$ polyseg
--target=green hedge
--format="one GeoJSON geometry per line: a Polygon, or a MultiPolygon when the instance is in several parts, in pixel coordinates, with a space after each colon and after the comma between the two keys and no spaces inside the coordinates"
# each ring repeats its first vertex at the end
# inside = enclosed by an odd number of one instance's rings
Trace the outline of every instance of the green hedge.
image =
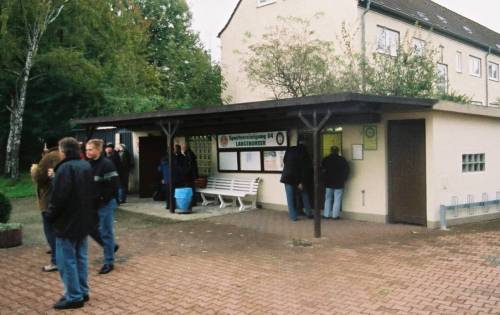
{"type": "Polygon", "coordinates": [[[9,221],[12,208],[12,206],[8,198],[2,193],[0,193],[0,223],[6,223],[9,221]]]}

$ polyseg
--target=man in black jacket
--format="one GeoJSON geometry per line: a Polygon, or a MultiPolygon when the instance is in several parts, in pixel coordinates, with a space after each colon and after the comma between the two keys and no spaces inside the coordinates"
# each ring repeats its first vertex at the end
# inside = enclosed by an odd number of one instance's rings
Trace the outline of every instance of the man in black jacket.
{"type": "Polygon", "coordinates": [[[103,141],[99,139],[92,139],[87,142],[86,149],[86,156],[92,167],[94,182],[94,196],[97,209],[98,219],[98,230],[94,229],[90,231],[90,236],[103,247],[104,253],[104,263],[98,274],[106,274],[110,272],[114,269],[114,253],[118,248],[115,244],[113,231],[114,213],[117,206],[117,201],[116,201],[119,182],[119,177],[116,169],[112,161],[102,155],[103,147],[103,141]]]}
{"type": "Polygon", "coordinates": [[[335,146],[331,148],[331,154],[322,160],[321,167],[324,180],[326,186],[325,197],[325,202],[323,216],[326,219],[331,218],[335,220],[340,218],[340,212],[345,183],[349,174],[349,166],[346,160],[339,155],[339,148],[335,146]],[[330,218],[330,212],[332,213],[330,218]]]}
{"type": "Polygon", "coordinates": [[[309,158],[307,151],[304,145],[300,144],[295,147],[291,147],[287,149],[284,158],[284,167],[282,172],[281,181],[285,186],[286,195],[289,214],[289,218],[293,221],[297,221],[297,208],[295,202],[297,193],[301,195],[305,213],[308,217],[312,216],[310,201],[308,190],[310,185],[311,161],[309,158]]]}
{"type": "Polygon", "coordinates": [[[61,278],[64,284],[65,292],[63,297],[54,305],[54,309],[69,309],[83,307],[85,302],[89,299],[89,289],[87,281],[88,276],[87,239],[88,232],[93,224],[92,220],[95,216],[94,211],[92,185],[92,170],[89,163],[80,159],[80,146],[75,138],[64,138],[59,143],[59,149],[62,161],[55,168],[55,173],[48,211],[48,221],[52,224],[56,238],[56,259],[61,278]]]}
{"type": "Polygon", "coordinates": [[[117,144],[117,154],[120,160],[120,165],[118,169],[119,176],[120,180],[120,186],[118,192],[118,200],[120,204],[126,202],[128,191],[129,180],[130,172],[133,167],[133,160],[130,153],[126,148],[125,144],[117,144]]]}

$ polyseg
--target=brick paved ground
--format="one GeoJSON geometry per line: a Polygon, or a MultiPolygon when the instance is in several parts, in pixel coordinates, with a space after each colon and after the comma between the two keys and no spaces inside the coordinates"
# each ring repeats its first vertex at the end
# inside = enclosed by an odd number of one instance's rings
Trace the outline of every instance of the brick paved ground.
{"type": "MultiPolygon", "coordinates": [[[[324,226],[325,238],[321,240],[306,239],[311,228],[311,221],[288,222],[285,213],[261,210],[200,221],[175,223],[122,212],[117,213],[117,232],[122,248],[119,252],[116,271],[100,277],[95,273],[100,265],[101,252],[92,242],[90,251],[91,287],[91,301],[82,309],[66,313],[77,314],[500,314],[500,221],[465,227],[449,233],[424,230],[416,227],[381,225],[346,221],[329,222],[324,226]]],[[[46,246],[37,238],[26,234],[28,244],[22,247],[0,251],[0,314],[23,314],[56,313],[50,307],[60,295],[62,288],[57,274],[44,274],[38,270],[47,261],[46,246]]],[[[22,213],[28,203],[19,202],[15,211],[22,213]]],[[[28,233],[35,233],[37,229],[29,228],[28,233]]]]}

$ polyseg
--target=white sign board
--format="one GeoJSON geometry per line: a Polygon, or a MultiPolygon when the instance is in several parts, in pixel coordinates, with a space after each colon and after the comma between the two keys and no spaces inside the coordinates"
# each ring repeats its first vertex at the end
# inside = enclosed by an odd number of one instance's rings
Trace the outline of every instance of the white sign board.
{"type": "Polygon", "coordinates": [[[275,172],[283,170],[284,162],[283,163],[285,153],[286,151],[282,150],[284,151],[264,151],[264,171],[275,171],[275,172]]]}
{"type": "Polygon", "coordinates": [[[222,171],[237,171],[238,169],[238,159],[237,152],[219,152],[219,169],[222,171]]]}
{"type": "Polygon", "coordinates": [[[248,133],[242,134],[230,134],[218,135],[218,148],[221,149],[249,148],[260,147],[287,147],[287,131],[273,131],[271,132],[248,133]]]}
{"type": "Polygon", "coordinates": [[[243,151],[241,152],[240,153],[240,170],[243,171],[261,171],[261,158],[260,151],[243,151]]]}

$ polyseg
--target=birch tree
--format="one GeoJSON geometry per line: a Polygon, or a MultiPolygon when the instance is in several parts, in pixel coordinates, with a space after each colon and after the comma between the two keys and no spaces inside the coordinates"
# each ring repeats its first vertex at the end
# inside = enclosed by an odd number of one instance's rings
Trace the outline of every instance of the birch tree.
{"type": "Polygon", "coordinates": [[[49,25],[55,21],[61,13],[65,4],[70,0],[53,1],[55,0],[13,0],[6,2],[2,8],[3,13],[8,12],[11,18],[18,13],[22,22],[21,29],[10,30],[9,16],[2,14],[3,27],[7,29],[2,29],[0,34],[4,35],[9,32],[23,32],[25,37],[22,46],[24,46],[22,50],[23,57],[21,69],[2,69],[13,74],[16,78],[13,92],[11,94],[11,100],[7,107],[10,114],[10,126],[6,149],[5,172],[13,181],[19,179],[19,157],[27,92],[32,68],[34,64],[34,59],[37,54],[40,42],[49,25]]]}

